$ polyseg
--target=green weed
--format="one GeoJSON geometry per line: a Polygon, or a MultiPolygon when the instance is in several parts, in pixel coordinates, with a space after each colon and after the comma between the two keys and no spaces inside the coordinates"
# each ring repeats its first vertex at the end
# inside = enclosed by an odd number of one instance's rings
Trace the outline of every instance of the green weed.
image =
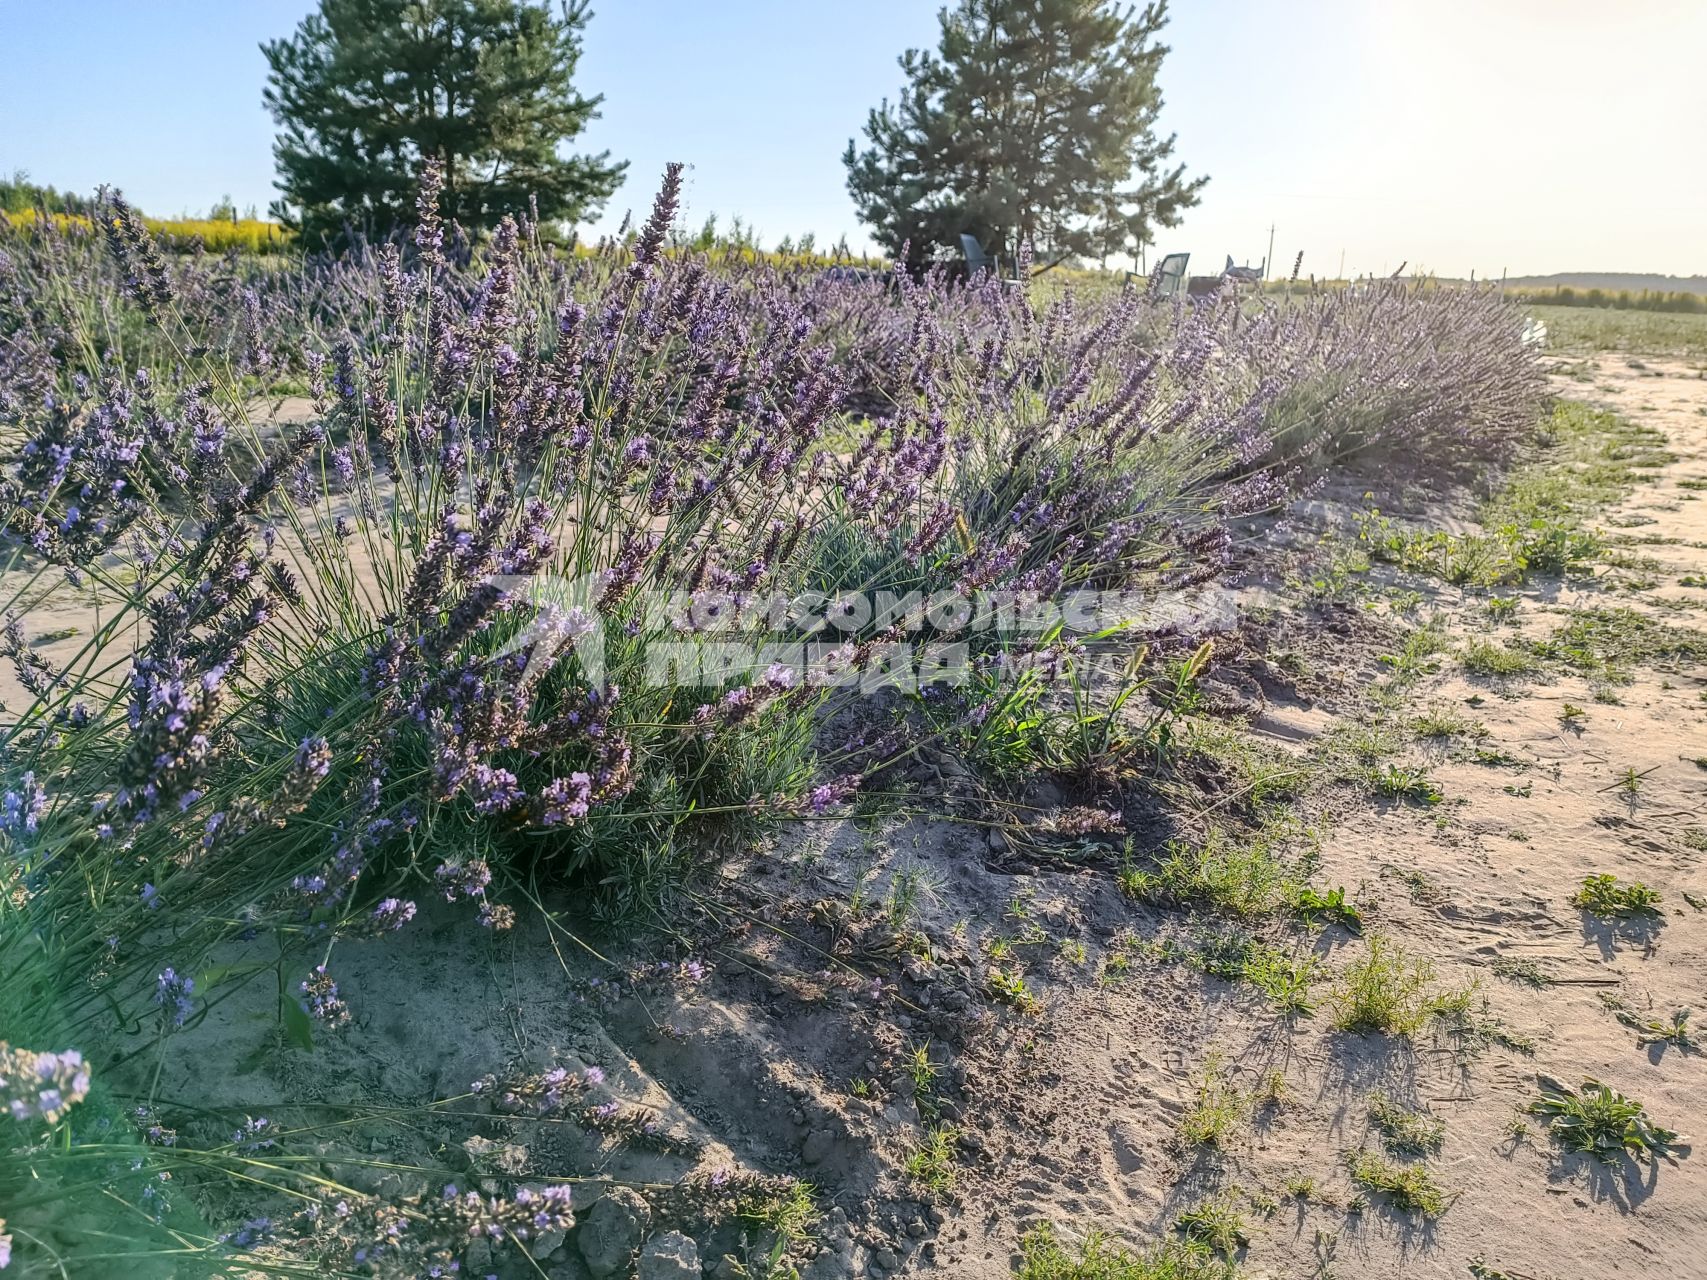
{"type": "Polygon", "coordinates": [[[1465,715],[1448,704],[1436,705],[1412,719],[1412,729],[1419,737],[1430,738],[1474,737],[1483,738],[1489,734],[1485,725],[1465,715]]]}
{"type": "Polygon", "coordinates": [[[1312,1015],[1316,1006],[1310,992],[1322,969],[1321,961],[1313,954],[1288,951],[1238,932],[1215,935],[1199,948],[1193,960],[1204,972],[1227,981],[1248,983],[1257,989],[1277,1012],[1288,1017],[1312,1015]]]}
{"type": "Polygon", "coordinates": [[[1539,989],[1553,984],[1551,979],[1534,960],[1498,957],[1491,963],[1490,968],[1495,975],[1507,980],[1539,989]]]}
{"type": "Polygon", "coordinates": [[[1571,899],[1571,904],[1604,919],[1621,919],[1639,915],[1656,915],[1662,899],[1661,894],[1639,881],[1623,884],[1612,874],[1599,874],[1586,877],[1581,888],[1571,899]]]}
{"type": "Polygon", "coordinates": [[[1151,1250],[1138,1253],[1111,1241],[1105,1233],[1092,1230],[1076,1249],[1070,1250],[1062,1244],[1052,1223],[1037,1224],[1022,1235],[1020,1243],[1022,1259],[1015,1280],[1231,1280],[1226,1265],[1215,1258],[1208,1246],[1191,1241],[1168,1241],[1151,1250]]]}
{"type": "Polygon", "coordinates": [[[1180,1214],[1176,1220],[1176,1228],[1184,1234],[1186,1239],[1204,1245],[1214,1253],[1229,1259],[1249,1243],[1244,1216],[1230,1195],[1223,1195],[1202,1203],[1180,1214]]]}
{"type": "Polygon", "coordinates": [[[917,1148],[907,1156],[903,1164],[903,1170],[910,1179],[934,1196],[945,1196],[952,1192],[958,1179],[954,1151],[959,1132],[955,1127],[945,1125],[928,1130],[917,1148]]]}
{"type": "Polygon", "coordinates": [[[1292,895],[1291,906],[1307,925],[1315,925],[1320,919],[1340,925],[1353,933],[1361,933],[1363,921],[1361,911],[1349,899],[1345,888],[1341,885],[1323,892],[1308,886],[1298,886],[1292,895]]]}
{"type": "Polygon", "coordinates": [[[1022,973],[1017,968],[1009,970],[993,969],[988,977],[988,989],[993,996],[1025,1014],[1035,1014],[1041,1006],[1039,999],[1027,986],[1022,973]]]}
{"type": "Polygon", "coordinates": [[[1241,1129],[1249,1113],[1250,1102],[1230,1079],[1221,1055],[1212,1053],[1206,1058],[1201,1075],[1196,1083],[1193,1100],[1180,1120],[1178,1131],[1181,1141],[1188,1146],[1225,1146],[1229,1139],[1241,1129]]]}
{"type": "Polygon", "coordinates": [[[1696,1051],[1699,1047],[1689,1031],[1690,1009],[1683,1008],[1675,1011],[1669,1021],[1652,1018],[1644,1018],[1632,1011],[1620,1009],[1617,1013],[1618,1020],[1637,1032],[1638,1047],[1653,1045],[1670,1045],[1686,1053],[1696,1051]]]}
{"type": "Polygon", "coordinates": [[[1278,849],[1279,839],[1274,832],[1262,832],[1240,837],[1218,828],[1212,830],[1204,844],[1196,848],[1176,842],[1169,845],[1165,856],[1148,879],[1134,883],[1140,897],[1165,899],[1183,906],[1199,907],[1240,918],[1254,918],[1271,914],[1284,900],[1290,883],[1288,869],[1278,849]]]}
{"type": "Polygon", "coordinates": [[[1436,805],[1444,799],[1444,794],[1427,769],[1420,766],[1389,764],[1380,769],[1372,771],[1368,776],[1369,785],[1378,795],[1422,805],[1436,805]]]}
{"type": "Polygon", "coordinates": [[[1707,633],[1668,625],[1629,608],[1583,610],[1547,639],[1529,644],[1534,655],[1582,671],[1610,673],[1618,677],[1631,667],[1659,664],[1707,661],[1707,633]]]}
{"type": "Polygon", "coordinates": [[[1444,1142],[1445,1123],[1425,1110],[1412,1110],[1387,1094],[1378,1094],[1371,1100],[1369,1111],[1371,1121],[1381,1136],[1383,1144],[1390,1153],[1417,1156],[1437,1154],[1444,1142]]]}
{"type": "Polygon", "coordinates": [[[794,1256],[810,1236],[811,1230],[819,1217],[811,1185],[794,1179],[779,1191],[750,1194],[737,1201],[734,1211],[740,1220],[775,1237],[769,1253],[768,1266],[758,1274],[779,1275],[786,1273],[780,1266],[783,1259],[794,1256]]]}
{"type": "Polygon", "coordinates": [[[1471,674],[1496,678],[1513,678],[1533,674],[1539,669],[1535,660],[1526,654],[1493,642],[1477,640],[1471,642],[1460,655],[1460,664],[1471,674]]]}
{"type": "Polygon", "coordinates": [[[1359,1033],[1376,1032],[1405,1036],[1420,1030],[1431,1014],[1429,990],[1435,976],[1432,966],[1425,960],[1411,957],[1380,934],[1371,934],[1366,955],[1346,967],[1332,997],[1337,1011],[1334,1023],[1335,1029],[1359,1033]]]}
{"type": "Polygon", "coordinates": [[[1654,1123],[1646,1114],[1644,1105],[1593,1079],[1585,1080],[1580,1092],[1555,1081],[1542,1077],[1542,1094],[1528,1108],[1531,1113],[1548,1118],[1548,1133],[1568,1151],[1588,1154],[1603,1162],[1614,1163],[1624,1154],[1641,1161],[1669,1151],[1680,1135],[1654,1123]]]}
{"type": "Polygon", "coordinates": [[[1395,1208],[1430,1219],[1440,1216],[1448,1206],[1449,1200],[1426,1167],[1420,1164],[1397,1164],[1367,1150],[1346,1153],[1345,1162],[1353,1182],[1365,1190],[1382,1194],[1395,1208]]]}

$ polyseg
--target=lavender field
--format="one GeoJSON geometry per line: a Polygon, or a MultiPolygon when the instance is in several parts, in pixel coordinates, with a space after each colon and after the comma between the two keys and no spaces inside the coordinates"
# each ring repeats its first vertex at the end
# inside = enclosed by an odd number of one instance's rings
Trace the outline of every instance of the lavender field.
{"type": "MultiPolygon", "coordinates": [[[[1274,1275],[1528,1275],[1573,1238],[1550,1182],[1665,1218],[1671,1261],[1698,1245],[1691,1200],[1667,1200],[1692,1102],[1687,999],[1701,964],[1656,942],[1699,863],[1703,632],[1694,450],[1707,404],[1685,364],[1560,365],[1495,289],[1380,280],[1262,299],[1230,282],[1200,298],[1116,274],[1020,288],[993,275],[696,249],[676,223],[683,175],[671,165],[638,236],[569,250],[514,216],[477,241],[440,218],[440,167],[426,165],[412,229],[329,253],[224,257],[162,244],[114,192],[85,220],[0,220],[0,507],[4,531],[0,837],[0,1270],[39,1277],[887,1275],[1174,1278],[1274,1275]],[[1548,1252],[1525,1263],[1520,1202],[1548,1252]]],[[[1615,1266],[1622,1228],[1601,1214],[1570,1249],[1615,1266]]]]}
{"type": "Polygon", "coordinates": [[[0,629],[0,1280],[1529,1280],[1702,1275],[1707,1229],[1700,1003],[1707,973],[1707,175],[1670,122],[1702,119],[1707,7],[1020,0],[668,3],[657,0],[180,0],[168,7],[0,4],[0,629]],[[1563,101],[1557,67],[1597,69],[1563,101]]]}
{"type": "MultiPolygon", "coordinates": [[[[26,1274],[613,1274],[646,1236],[763,1275],[827,1260],[822,1214],[911,1196],[925,1237],[943,1220],[978,1099],[956,1059],[960,1040],[1010,1039],[1041,1016],[1037,950],[984,943],[989,972],[928,1016],[956,937],[930,933],[942,891],[920,860],[838,891],[831,869],[908,823],[969,831],[992,866],[1077,868],[1130,896],[1190,910],[1192,878],[1241,883],[1235,916],[1351,921],[1274,853],[1273,881],[1165,836],[1171,807],[1221,769],[1203,741],[1223,639],[1187,609],[1158,622],[1106,616],[1106,601],[1151,604],[1239,586],[1292,507],[1348,483],[1448,484],[1511,460],[1542,422],[1542,376],[1521,315],[1490,292],[1378,283],[1269,306],[1226,292],[1192,304],[1134,284],[1033,298],[996,280],[707,258],[674,242],[675,168],[636,242],[566,257],[515,220],[472,249],[440,225],[430,166],[413,235],[288,265],[165,253],[116,196],[87,231],[42,222],[0,234],[0,384],[7,567],[0,1019],[12,1129],[0,1165],[6,1261],[26,1274]],[[785,989],[807,1001],[829,1086],[889,1117],[902,1098],[920,1137],[910,1155],[807,1136],[807,1166],[715,1116],[683,1114],[624,1047],[643,1007],[668,1057],[707,1052],[663,1015],[674,1003],[766,1003],[785,989]],[[943,601],[1045,601],[1098,592],[1094,626],[961,630],[943,601]],[[921,684],[912,657],[926,637],[960,639],[963,667],[921,684]],[[494,1003],[550,1029],[504,1042],[489,1029],[494,1003]],[[759,638],[797,663],[727,661],[759,638]],[[856,602],[879,591],[908,604],[871,617],[856,602]],[[584,1212],[582,1184],[615,1178],[584,1212]]],[[[705,1087],[769,1097],[807,1083],[724,1064],[705,1087]]],[[[1157,1275],[1221,1274],[1218,1250],[1188,1239],[1155,1261],[1157,1275]]],[[[1262,849],[1279,840],[1265,812],[1228,813],[1262,849]]]]}

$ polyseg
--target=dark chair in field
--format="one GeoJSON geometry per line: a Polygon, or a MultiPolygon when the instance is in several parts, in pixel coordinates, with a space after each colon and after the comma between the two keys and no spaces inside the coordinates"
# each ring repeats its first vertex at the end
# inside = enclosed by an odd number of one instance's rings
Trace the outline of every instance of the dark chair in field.
{"type": "Polygon", "coordinates": [[[1190,257],[1189,253],[1173,253],[1165,256],[1160,263],[1158,275],[1160,293],[1165,296],[1174,296],[1180,293],[1186,279],[1186,272],[1190,257]]]}
{"type": "MultiPolygon", "coordinates": [[[[1165,256],[1159,263],[1155,273],[1158,295],[1166,297],[1175,296],[1181,292],[1190,255],[1186,253],[1173,253],[1165,256]]],[[[1129,280],[1137,277],[1137,273],[1127,272],[1125,277],[1129,280]]]]}
{"type": "Polygon", "coordinates": [[[960,233],[960,240],[967,267],[968,277],[974,276],[981,271],[987,272],[1007,284],[1017,284],[1022,283],[1015,277],[1006,277],[1002,275],[1000,259],[985,250],[975,235],[968,233],[960,233]]]}
{"type": "Polygon", "coordinates": [[[995,275],[1001,274],[999,260],[987,253],[976,236],[970,233],[961,233],[959,238],[969,274],[975,274],[980,271],[987,271],[995,275]]]}

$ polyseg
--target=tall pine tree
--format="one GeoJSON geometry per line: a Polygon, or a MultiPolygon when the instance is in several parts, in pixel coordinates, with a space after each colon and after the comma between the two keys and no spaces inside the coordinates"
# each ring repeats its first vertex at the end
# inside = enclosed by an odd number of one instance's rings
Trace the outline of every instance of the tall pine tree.
{"type": "Polygon", "coordinates": [[[1166,0],[1135,9],[1116,0],[960,0],[939,13],[940,37],[937,53],[909,50],[899,61],[908,82],[900,98],[869,113],[864,152],[850,140],[845,156],[849,188],[861,217],[891,254],[906,250],[915,268],[970,231],[992,252],[1010,261],[1020,246],[1029,244],[1041,268],[1072,258],[1135,252],[1160,227],[1174,226],[1208,179],[1186,179],[1182,165],[1169,168],[1175,138],[1157,136],[1154,126],[1163,101],[1155,77],[1168,48],[1155,40],[1167,19],[1166,0]]]}
{"type": "Polygon", "coordinates": [[[347,225],[383,233],[408,218],[422,158],[436,155],[444,165],[443,214],[471,228],[491,227],[506,213],[527,212],[535,199],[541,221],[574,221],[596,210],[616,188],[627,165],[609,162],[609,154],[565,157],[559,148],[594,120],[600,98],[576,94],[572,82],[588,11],[584,0],[565,4],[559,13],[528,0],[319,0],[319,10],[303,20],[291,37],[261,45],[271,69],[264,99],[282,129],[274,147],[282,196],[272,211],[314,244],[337,236],[347,225]]]}

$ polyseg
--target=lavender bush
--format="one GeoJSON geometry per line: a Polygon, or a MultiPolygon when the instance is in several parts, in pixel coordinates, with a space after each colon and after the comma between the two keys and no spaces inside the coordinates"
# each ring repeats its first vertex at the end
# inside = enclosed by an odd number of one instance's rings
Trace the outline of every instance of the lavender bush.
{"type": "MultiPolygon", "coordinates": [[[[758,824],[838,808],[902,745],[831,732],[852,691],[782,662],[727,669],[716,656],[729,622],[772,600],[820,602],[766,615],[762,634],[821,644],[835,669],[861,671],[898,632],[896,619],[839,623],[822,603],[855,592],[1001,591],[1045,597],[1083,586],[1166,590],[1226,573],[1229,519],[1282,501],[1305,460],[1413,440],[1490,454],[1517,438],[1536,399],[1533,367],[1485,296],[1374,291],[1246,317],[1226,298],[1193,310],[1134,289],[1034,303],[1009,286],[712,262],[670,246],[680,172],[674,167],[632,248],[563,259],[516,222],[474,247],[437,222],[429,170],[415,236],[302,268],[166,257],[116,197],[101,208],[101,242],[46,225],[0,234],[1,652],[20,691],[0,735],[0,1040],[94,1049],[124,1020],[147,1028],[155,1070],[208,1005],[208,961],[267,933],[304,944],[279,1012],[305,1042],[344,1023],[361,995],[338,988],[336,943],[405,929],[430,895],[463,905],[476,926],[501,931],[544,892],[575,895],[587,911],[655,906],[693,867],[758,824]],[[54,592],[99,601],[77,652],[59,665],[32,649],[23,621],[54,592]],[[256,394],[299,381],[312,410],[276,420],[256,394]]],[[[175,1220],[146,1203],[163,1171],[230,1169],[252,1143],[194,1151],[151,1117],[123,1140],[83,1124],[58,1076],[81,1066],[71,1049],[50,1057],[54,1084],[0,1135],[0,1195],[14,1249],[40,1249],[39,1130],[53,1129],[65,1186],[88,1170],[131,1161],[111,1192],[165,1232],[175,1220]]],[[[520,1236],[532,1214],[566,1225],[567,1203],[455,1195],[397,1209],[362,1203],[325,1256],[341,1266],[415,1222],[408,1266],[447,1266],[439,1238],[472,1226],[520,1236]]],[[[978,690],[999,701],[1012,659],[1053,661],[1064,641],[1058,634],[980,654],[978,690]]],[[[322,1228],[252,1221],[206,1247],[234,1260],[322,1228]]],[[[51,1251],[76,1251],[79,1230],[58,1222],[51,1251]]]]}
{"type": "MultiPolygon", "coordinates": [[[[1306,290],[1296,297],[1247,299],[1232,289],[1189,303],[1135,285],[1063,292],[1043,320],[1066,355],[1079,342],[1098,343],[1097,369],[1109,377],[1149,354],[1168,353],[1180,379],[1158,379],[1182,397],[1264,397],[1261,429],[1269,440],[1258,460],[1266,467],[1319,468],[1387,447],[1439,446],[1434,465],[1446,467],[1501,459],[1533,424],[1542,387],[1537,352],[1523,341],[1524,315],[1492,289],[1437,288],[1429,282],[1367,281],[1348,288],[1306,290]]],[[[911,394],[909,374],[923,342],[946,338],[968,354],[995,351],[1037,320],[1026,294],[987,275],[965,285],[937,273],[898,289],[910,306],[895,306],[896,284],[861,273],[819,273],[795,283],[821,327],[834,341],[857,408],[883,407],[911,394]]]]}
{"type": "Polygon", "coordinates": [[[1273,441],[1268,461],[1319,469],[1361,454],[1426,458],[1420,469],[1460,470],[1476,463],[1504,460],[1534,426],[1544,383],[1536,353],[1523,339],[1524,315],[1489,288],[1449,289],[1381,280],[1334,292],[1315,292],[1298,301],[1268,305],[1242,323],[1233,337],[1238,366],[1249,380],[1266,380],[1277,389],[1264,423],[1273,441]]]}

